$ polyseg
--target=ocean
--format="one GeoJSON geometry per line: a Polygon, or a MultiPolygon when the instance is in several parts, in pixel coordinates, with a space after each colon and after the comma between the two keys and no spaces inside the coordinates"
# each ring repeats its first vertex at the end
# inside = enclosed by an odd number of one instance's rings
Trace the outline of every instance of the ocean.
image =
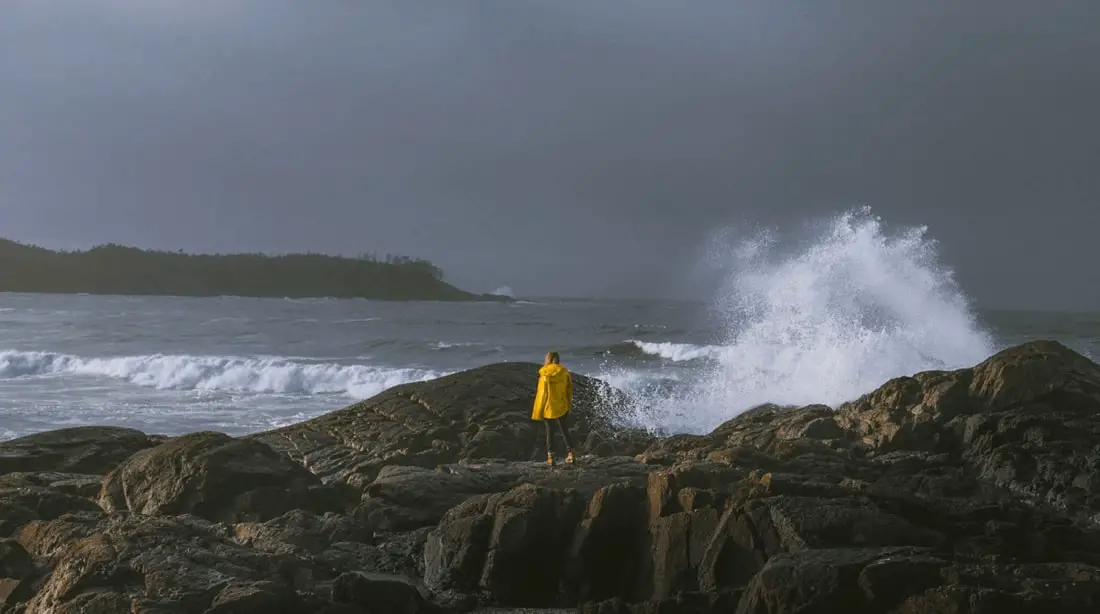
{"type": "Polygon", "coordinates": [[[889,378],[930,369],[970,367],[1003,347],[1039,338],[1056,339],[1094,359],[1100,357],[1100,314],[973,310],[948,271],[935,262],[932,244],[918,230],[886,236],[873,220],[840,217],[821,237],[802,248],[776,255],[767,240],[742,241],[715,262],[731,271],[717,293],[705,302],[531,299],[507,303],[388,303],[362,300],[144,297],[0,294],[0,439],[76,425],[119,425],[168,436],[205,429],[239,435],[289,424],[341,408],[397,384],[427,379],[485,364],[507,361],[540,362],[546,351],[557,350],[572,371],[602,378],[634,396],[637,409],[620,421],[660,432],[703,432],[759,403],[836,405],[878,387],[889,378]]]}
{"type": "Polygon", "coordinates": [[[238,435],[291,423],[343,407],[400,383],[426,379],[493,362],[540,361],[546,350],[557,349],[573,371],[600,377],[651,402],[648,415],[624,418],[675,431],[702,431],[758,402],[835,402],[874,388],[889,377],[928,368],[948,368],[976,363],[998,347],[1038,338],[1054,338],[1090,356],[1100,356],[1100,314],[989,312],[978,320],[993,333],[993,347],[959,351],[954,361],[893,348],[881,340],[831,338],[832,348],[794,342],[786,354],[727,344],[725,326],[706,304],[650,301],[533,300],[507,304],[473,303],[386,303],[352,300],[284,300],[237,298],[183,298],[0,294],[0,440],[59,427],[96,424],[126,426],[152,433],[173,434],[210,429],[238,435]]]}

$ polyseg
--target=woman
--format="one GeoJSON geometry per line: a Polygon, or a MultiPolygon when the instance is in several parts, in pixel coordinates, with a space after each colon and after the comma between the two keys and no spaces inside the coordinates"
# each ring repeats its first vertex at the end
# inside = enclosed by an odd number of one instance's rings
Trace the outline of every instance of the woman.
{"type": "Polygon", "coordinates": [[[572,464],[575,460],[572,442],[568,432],[566,418],[572,407],[573,386],[570,372],[560,364],[560,358],[558,352],[549,352],[545,358],[544,365],[539,372],[540,376],[532,416],[532,420],[543,421],[546,429],[547,463],[554,466],[552,427],[551,422],[557,423],[567,447],[566,464],[572,464]]]}

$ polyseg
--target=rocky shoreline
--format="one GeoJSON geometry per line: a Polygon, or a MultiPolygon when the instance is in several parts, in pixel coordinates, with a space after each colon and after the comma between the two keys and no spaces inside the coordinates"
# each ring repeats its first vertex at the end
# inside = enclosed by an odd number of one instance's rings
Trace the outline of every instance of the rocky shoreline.
{"type": "Polygon", "coordinates": [[[577,467],[550,469],[542,461],[541,426],[528,420],[535,365],[500,364],[396,388],[342,410],[294,426],[238,438],[210,432],[167,438],[122,428],[90,427],[45,432],[0,444],[0,613],[397,614],[519,610],[597,614],[662,614],[734,612],[742,614],[1094,613],[1100,611],[1100,366],[1054,342],[1034,342],[1003,351],[974,368],[894,379],[863,398],[835,409],[761,407],[736,417],[707,435],[660,438],[613,428],[608,417],[623,400],[600,382],[578,377],[577,435],[585,455],[577,467]]]}

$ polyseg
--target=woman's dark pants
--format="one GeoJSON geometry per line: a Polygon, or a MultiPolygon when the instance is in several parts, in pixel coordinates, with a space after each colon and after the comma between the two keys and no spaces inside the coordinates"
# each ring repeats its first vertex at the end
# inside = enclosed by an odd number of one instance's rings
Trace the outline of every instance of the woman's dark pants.
{"type": "Polygon", "coordinates": [[[548,419],[544,420],[546,432],[546,438],[547,454],[553,454],[553,435],[551,422],[556,422],[562,435],[567,447],[567,451],[573,451],[573,446],[571,438],[569,434],[567,420],[569,415],[568,413],[557,419],[548,419]]]}

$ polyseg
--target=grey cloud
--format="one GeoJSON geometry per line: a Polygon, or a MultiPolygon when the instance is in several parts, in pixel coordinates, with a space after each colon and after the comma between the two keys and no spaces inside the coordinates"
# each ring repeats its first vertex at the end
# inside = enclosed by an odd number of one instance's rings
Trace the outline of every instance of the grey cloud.
{"type": "Polygon", "coordinates": [[[693,288],[692,270],[712,230],[728,224],[790,224],[867,203],[893,225],[927,224],[966,287],[982,304],[1100,308],[1088,256],[1099,217],[1100,38],[1094,32],[1100,9],[1095,2],[842,2],[814,3],[501,1],[491,2],[212,0],[159,3],[118,0],[38,2],[14,0],[0,9],[0,234],[64,247],[114,241],[175,249],[410,253],[435,259],[460,284],[483,291],[505,283],[526,294],[675,295],[693,288]]]}

